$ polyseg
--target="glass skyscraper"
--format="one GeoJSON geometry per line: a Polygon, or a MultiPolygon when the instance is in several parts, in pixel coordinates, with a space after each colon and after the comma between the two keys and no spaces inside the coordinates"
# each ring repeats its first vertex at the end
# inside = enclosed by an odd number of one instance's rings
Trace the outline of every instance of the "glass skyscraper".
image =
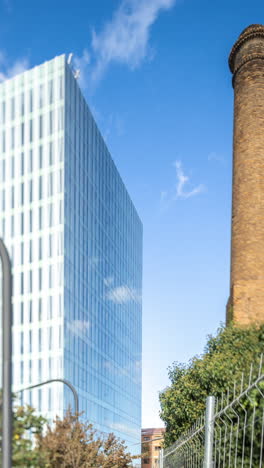
{"type": "MultiPolygon", "coordinates": [[[[141,415],[141,294],[142,272],[142,224],[76,81],[71,67],[63,55],[19,75],[0,84],[0,232],[9,250],[12,261],[14,281],[13,316],[13,377],[14,391],[50,379],[63,378],[72,383],[79,394],[80,410],[102,432],[113,432],[131,446],[140,441],[141,415]]],[[[69,405],[73,406],[73,398],[69,389],[59,382],[21,393],[22,402],[30,404],[50,419],[62,415],[69,405]]],[[[135,446],[133,451],[138,452],[140,448],[135,446]]]]}

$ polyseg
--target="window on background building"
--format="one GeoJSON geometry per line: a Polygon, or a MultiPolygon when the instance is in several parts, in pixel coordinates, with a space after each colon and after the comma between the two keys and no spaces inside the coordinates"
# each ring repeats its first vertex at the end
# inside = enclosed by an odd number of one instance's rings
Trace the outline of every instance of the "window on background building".
{"type": "Polygon", "coordinates": [[[39,87],[39,108],[42,108],[44,104],[44,86],[42,83],[39,87]]]}
{"type": "Polygon", "coordinates": [[[38,274],[39,278],[39,290],[43,289],[42,288],[42,268],[39,268],[38,274]]]}
{"type": "Polygon", "coordinates": [[[24,263],[24,244],[23,241],[20,245],[20,262],[22,266],[24,263]]]}
{"type": "Polygon", "coordinates": [[[11,98],[11,120],[14,120],[15,116],[15,98],[13,98],[15,97],[11,98]]]}
{"type": "Polygon", "coordinates": [[[39,168],[40,170],[43,166],[43,148],[40,144],[39,149],[39,168]]]}
{"type": "Polygon", "coordinates": [[[43,136],[43,116],[41,116],[43,115],[39,116],[39,138],[41,139],[43,136]]]}
{"type": "Polygon", "coordinates": [[[33,182],[31,179],[29,182],[29,202],[31,203],[33,200],[33,182]]]}
{"type": "Polygon", "coordinates": [[[38,259],[41,260],[42,258],[42,238],[39,238],[38,247],[38,259]]]}
{"type": "Polygon", "coordinates": [[[42,229],[43,225],[43,218],[42,214],[43,210],[42,207],[39,207],[39,229],[42,229]]]}
{"type": "Polygon", "coordinates": [[[12,186],[11,189],[11,208],[13,209],[15,205],[15,193],[14,186],[12,186]]]}
{"type": "Polygon", "coordinates": [[[41,175],[39,178],[39,200],[41,200],[43,196],[43,179],[41,175]]]}
{"type": "Polygon", "coordinates": [[[42,377],[42,359],[38,359],[38,378],[41,383],[42,377]]]}
{"type": "Polygon", "coordinates": [[[48,96],[49,104],[52,104],[53,100],[53,80],[50,80],[48,84],[48,96]]]}
{"type": "Polygon", "coordinates": [[[21,302],[20,307],[20,324],[23,324],[24,322],[24,304],[25,303],[21,302]]]}
{"type": "Polygon", "coordinates": [[[21,124],[21,146],[25,145],[24,144],[24,137],[25,133],[24,128],[25,126],[23,121],[21,124]]]}
{"type": "Polygon", "coordinates": [[[21,93],[20,100],[20,116],[23,116],[24,114],[24,93],[21,93]]]}
{"type": "Polygon", "coordinates": [[[20,361],[20,379],[22,385],[24,381],[24,361],[20,361]]]}
{"type": "Polygon", "coordinates": [[[38,411],[41,411],[42,405],[41,406],[42,400],[42,390],[40,389],[38,389],[38,411]]]}
{"type": "Polygon", "coordinates": [[[48,392],[48,411],[51,411],[52,409],[52,391],[49,387],[48,392]]]}
{"type": "Polygon", "coordinates": [[[49,164],[52,165],[54,161],[54,144],[55,143],[51,142],[49,144],[49,164]]]}
{"type": "Polygon", "coordinates": [[[20,353],[23,354],[24,352],[24,332],[22,332],[24,331],[20,332],[20,353]]]}
{"type": "Polygon", "coordinates": [[[33,288],[33,280],[32,269],[31,271],[30,269],[29,274],[28,281],[29,279],[28,286],[28,292],[31,293],[33,288]]]}
{"type": "Polygon", "coordinates": [[[2,131],[1,146],[2,144],[2,152],[5,153],[6,148],[6,144],[5,131],[2,131]]]}
{"type": "Polygon", "coordinates": [[[32,353],[32,330],[29,330],[29,353],[32,353]]]}
{"type": "Polygon", "coordinates": [[[38,351],[41,352],[42,352],[42,330],[43,329],[39,328],[38,333],[38,351]]]}
{"type": "Polygon", "coordinates": [[[22,271],[20,278],[20,293],[23,294],[24,292],[24,274],[22,271]]]}
{"type": "Polygon", "coordinates": [[[52,296],[49,296],[48,299],[48,306],[47,317],[49,320],[52,319],[53,316],[52,311],[52,301],[53,303],[52,298],[53,300],[52,296]]]}
{"type": "Polygon", "coordinates": [[[31,88],[29,91],[29,111],[32,112],[33,110],[33,91],[31,88]]]}
{"type": "Polygon", "coordinates": [[[50,111],[49,114],[49,134],[51,135],[53,133],[54,129],[54,120],[53,111],[50,111]]]}
{"type": "Polygon", "coordinates": [[[20,195],[21,203],[22,204],[24,204],[24,184],[22,181],[21,185],[20,190],[21,188],[21,195],[20,193],[21,197],[20,195]]]}
{"type": "Polygon", "coordinates": [[[28,168],[29,172],[32,172],[33,170],[33,150],[30,150],[29,153],[29,161],[28,168]]]}
{"type": "Polygon", "coordinates": [[[11,158],[11,177],[14,178],[15,174],[15,159],[13,155],[11,158]]]}
{"type": "Polygon", "coordinates": [[[41,321],[42,319],[42,300],[43,299],[39,298],[38,303],[38,320],[41,321]]]}
{"type": "Polygon", "coordinates": [[[32,222],[33,216],[32,210],[29,210],[29,231],[31,234],[33,226],[33,220],[32,222]]]}
{"type": "Polygon", "coordinates": [[[33,258],[33,248],[32,244],[33,242],[31,239],[29,242],[29,262],[32,262],[33,258]]]}
{"type": "Polygon", "coordinates": [[[33,313],[32,300],[30,300],[29,303],[29,322],[32,323],[33,319],[33,313]]]}
{"type": "Polygon", "coordinates": [[[33,122],[32,118],[29,122],[29,141],[32,142],[33,140],[33,122]]]}

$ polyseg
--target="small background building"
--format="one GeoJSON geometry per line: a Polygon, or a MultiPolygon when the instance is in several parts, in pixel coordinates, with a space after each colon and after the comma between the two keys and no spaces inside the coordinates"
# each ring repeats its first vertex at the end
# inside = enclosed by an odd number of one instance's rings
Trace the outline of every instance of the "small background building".
{"type": "Polygon", "coordinates": [[[145,455],[142,459],[141,468],[153,468],[158,466],[159,455],[161,450],[165,431],[165,428],[148,428],[146,429],[142,429],[141,434],[142,453],[145,453],[145,455]]]}

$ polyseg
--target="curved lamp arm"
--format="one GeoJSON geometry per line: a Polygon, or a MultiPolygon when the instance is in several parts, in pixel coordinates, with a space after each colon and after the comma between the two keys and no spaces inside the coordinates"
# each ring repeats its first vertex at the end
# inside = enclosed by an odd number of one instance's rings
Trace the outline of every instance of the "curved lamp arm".
{"type": "Polygon", "coordinates": [[[78,394],[75,388],[68,380],[59,378],[54,378],[56,379],[52,379],[33,385],[29,386],[25,388],[20,389],[16,391],[15,392],[15,393],[19,393],[25,391],[40,387],[40,386],[47,385],[47,384],[59,382],[64,384],[65,385],[71,390],[74,397],[75,408],[75,412],[78,416],[79,410],[79,401],[78,394]]]}

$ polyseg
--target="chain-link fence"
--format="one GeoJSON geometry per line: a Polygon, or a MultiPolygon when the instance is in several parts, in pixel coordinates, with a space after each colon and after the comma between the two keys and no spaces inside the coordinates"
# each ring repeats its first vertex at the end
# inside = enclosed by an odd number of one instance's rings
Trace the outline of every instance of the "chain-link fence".
{"type": "Polygon", "coordinates": [[[264,468],[264,364],[262,355],[259,362],[255,365],[251,365],[250,372],[247,378],[242,374],[241,380],[234,383],[233,388],[219,398],[208,397],[206,414],[186,433],[172,445],[161,452],[159,468],[264,468]]]}

